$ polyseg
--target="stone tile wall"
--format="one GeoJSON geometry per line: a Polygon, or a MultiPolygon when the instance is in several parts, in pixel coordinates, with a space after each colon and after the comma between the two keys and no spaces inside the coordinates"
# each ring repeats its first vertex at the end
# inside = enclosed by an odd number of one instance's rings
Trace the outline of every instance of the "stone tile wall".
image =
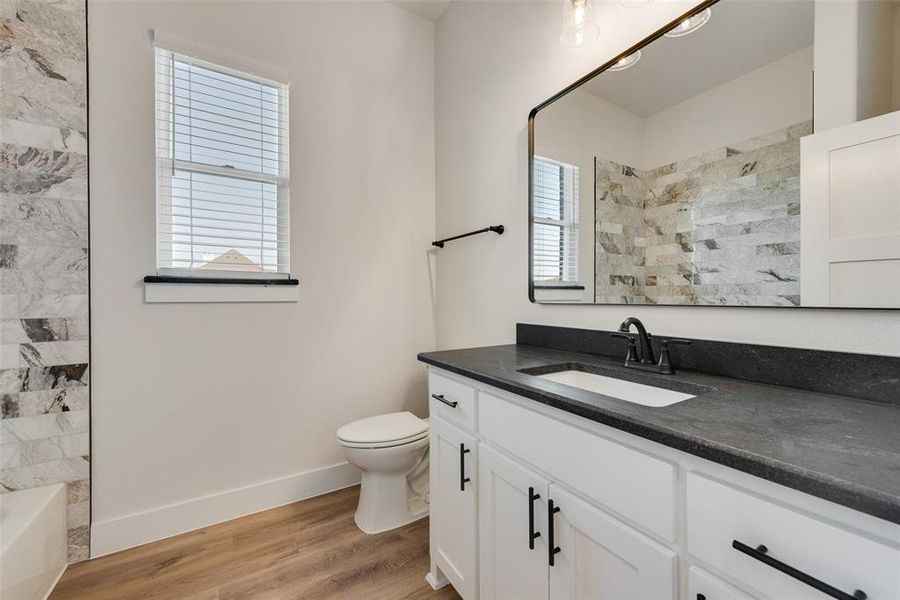
{"type": "Polygon", "coordinates": [[[89,454],[88,335],[88,225],[86,75],[86,0],[0,0],[0,407],[3,416],[0,431],[0,494],[64,481],[68,487],[69,559],[74,562],[89,557],[89,454]]]}
{"type": "Polygon", "coordinates": [[[800,137],[811,133],[811,122],[807,122],[644,172],[608,161],[596,161],[596,302],[616,303],[767,305],[799,305],[800,275],[799,211],[800,137]]]}

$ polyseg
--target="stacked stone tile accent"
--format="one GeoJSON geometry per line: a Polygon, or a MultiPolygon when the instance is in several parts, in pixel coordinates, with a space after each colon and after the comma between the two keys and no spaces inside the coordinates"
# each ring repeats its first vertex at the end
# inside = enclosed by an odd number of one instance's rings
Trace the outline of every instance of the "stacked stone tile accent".
{"type": "Polygon", "coordinates": [[[596,160],[595,238],[596,242],[596,302],[604,303],[661,304],[712,304],[766,306],[797,306],[800,302],[800,137],[812,133],[810,120],[788,128],[713,150],[704,154],[645,171],[604,160],[596,160]]]}
{"type": "Polygon", "coordinates": [[[4,0],[0,5],[0,408],[3,422],[0,431],[0,494],[62,482],[68,486],[69,561],[86,560],[89,549],[89,479],[88,224],[86,70],[86,0],[4,0]]]}

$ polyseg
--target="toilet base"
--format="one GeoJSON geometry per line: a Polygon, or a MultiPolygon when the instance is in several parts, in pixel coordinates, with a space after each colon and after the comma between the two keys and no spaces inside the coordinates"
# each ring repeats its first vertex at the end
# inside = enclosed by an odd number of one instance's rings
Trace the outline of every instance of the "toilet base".
{"type": "Polygon", "coordinates": [[[363,472],[358,506],[354,519],[358,527],[367,534],[376,534],[400,527],[428,516],[428,506],[423,499],[412,494],[409,489],[406,473],[385,473],[363,472]]]}

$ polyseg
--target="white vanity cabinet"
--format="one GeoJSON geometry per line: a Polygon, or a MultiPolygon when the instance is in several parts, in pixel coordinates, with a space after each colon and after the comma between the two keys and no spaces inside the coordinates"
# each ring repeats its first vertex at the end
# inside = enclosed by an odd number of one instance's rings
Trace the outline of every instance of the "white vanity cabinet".
{"type": "Polygon", "coordinates": [[[480,587],[482,600],[512,598],[519,600],[546,600],[549,592],[548,582],[547,509],[549,482],[520,463],[483,444],[479,454],[479,495],[480,587]]]}
{"type": "Polygon", "coordinates": [[[595,599],[600,600],[689,600],[840,599],[900,600],[900,526],[611,428],[430,366],[430,393],[443,398],[431,400],[431,571],[427,578],[435,588],[449,581],[465,600],[595,599]]]}
{"type": "Polygon", "coordinates": [[[478,480],[477,472],[478,442],[473,432],[464,430],[460,425],[474,425],[474,389],[448,378],[432,375],[430,379],[431,394],[441,397],[444,401],[432,398],[430,405],[430,545],[432,569],[428,579],[432,586],[439,587],[449,581],[464,598],[477,598],[478,572],[478,532],[477,528],[478,480]]]}
{"type": "Polygon", "coordinates": [[[557,512],[553,516],[553,542],[559,550],[550,569],[550,598],[554,600],[574,599],[620,600],[624,599],[669,600],[677,597],[675,570],[677,553],[654,542],[603,511],[560,488],[550,484],[550,500],[557,512]]]}
{"type": "Polygon", "coordinates": [[[690,567],[688,571],[688,598],[694,600],[756,600],[751,596],[744,592],[737,590],[706,572],[697,567],[690,567]]]}
{"type": "Polygon", "coordinates": [[[610,599],[643,598],[663,600],[675,597],[675,573],[676,553],[654,542],[519,463],[482,443],[479,454],[480,596],[482,600],[497,599],[533,600],[575,598],[610,599]],[[551,564],[550,543],[555,549],[551,564]]]}

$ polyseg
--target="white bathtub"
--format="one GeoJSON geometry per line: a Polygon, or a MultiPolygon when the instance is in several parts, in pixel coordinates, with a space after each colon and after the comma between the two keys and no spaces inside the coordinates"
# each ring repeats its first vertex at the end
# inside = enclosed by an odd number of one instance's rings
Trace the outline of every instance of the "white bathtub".
{"type": "Polygon", "coordinates": [[[39,600],[47,597],[66,566],[66,491],[64,483],[0,495],[0,596],[5,600],[39,600]]]}

